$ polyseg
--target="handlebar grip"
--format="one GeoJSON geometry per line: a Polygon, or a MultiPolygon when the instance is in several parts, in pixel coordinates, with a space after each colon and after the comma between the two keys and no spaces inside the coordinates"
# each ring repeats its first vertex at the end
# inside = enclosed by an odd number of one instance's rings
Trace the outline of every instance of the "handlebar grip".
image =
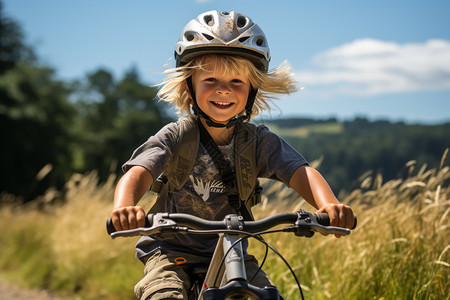
{"type": "MultiPolygon", "coordinates": [[[[112,222],[111,218],[107,218],[106,223],[107,234],[108,233],[110,235],[115,232],[117,231],[112,222]]],[[[145,227],[151,227],[153,222],[153,214],[147,214],[145,218],[145,227]]]]}
{"type": "Polygon", "coordinates": [[[107,218],[106,223],[107,234],[108,233],[110,235],[115,232],[116,232],[116,230],[113,224],[112,225],[112,221],[111,218],[107,218]]]}
{"type": "Polygon", "coordinates": [[[317,222],[321,225],[326,226],[330,226],[330,222],[329,215],[326,213],[315,213],[313,214],[316,219],[317,222]]]}
{"type": "MultiPolygon", "coordinates": [[[[316,219],[318,223],[324,226],[330,226],[330,221],[329,217],[327,213],[315,213],[313,214],[316,219]]],[[[357,218],[355,214],[354,217],[354,224],[352,228],[351,228],[352,230],[356,228],[357,224],[357,218]]]]}

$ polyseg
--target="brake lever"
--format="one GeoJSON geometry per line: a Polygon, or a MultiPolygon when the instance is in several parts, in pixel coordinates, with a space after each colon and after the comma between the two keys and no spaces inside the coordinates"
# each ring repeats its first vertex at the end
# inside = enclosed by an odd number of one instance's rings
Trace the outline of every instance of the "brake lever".
{"type": "Polygon", "coordinates": [[[331,226],[325,226],[318,224],[316,225],[314,225],[314,231],[324,234],[329,234],[342,235],[349,235],[351,232],[351,230],[346,228],[331,226]]]}
{"type": "Polygon", "coordinates": [[[144,236],[142,235],[157,237],[164,234],[173,234],[184,229],[177,226],[177,223],[170,219],[165,217],[169,214],[163,214],[159,213],[161,214],[147,215],[152,219],[147,221],[152,226],[148,227],[142,227],[134,229],[112,232],[110,235],[112,239],[119,237],[123,237],[144,236]]]}
{"type": "Polygon", "coordinates": [[[145,235],[150,235],[157,234],[160,229],[161,228],[156,228],[152,227],[148,228],[144,227],[140,227],[135,229],[118,231],[114,232],[110,234],[111,238],[114,239],[118,237],[129,237],[145,235]],[[149,233],[152,232],[151,234],[149,233]]]}

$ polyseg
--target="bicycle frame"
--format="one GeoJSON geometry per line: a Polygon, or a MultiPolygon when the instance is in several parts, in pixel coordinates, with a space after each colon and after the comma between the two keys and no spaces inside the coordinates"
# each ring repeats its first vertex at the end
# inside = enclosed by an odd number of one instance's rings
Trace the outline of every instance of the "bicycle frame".
{"type": "Polygon", "coordinates": [[[238,235],[222,234],[219,235],[219,239],[206,275],[203,286],[198,299],[201,300],[224,299],[231,296],[231,299],[246,299],[250,296],[254,299],[279,299],[279,290],[275,287],[271,287],[259,288],[251,285],[247,280],[244,253],[242,245],[242,240],[238,235]],[[216,287],[216,281],[217,277],[220,281],[219,287],[216,287]],[[224,264],[222,268],[222,261],[224,264]]]}

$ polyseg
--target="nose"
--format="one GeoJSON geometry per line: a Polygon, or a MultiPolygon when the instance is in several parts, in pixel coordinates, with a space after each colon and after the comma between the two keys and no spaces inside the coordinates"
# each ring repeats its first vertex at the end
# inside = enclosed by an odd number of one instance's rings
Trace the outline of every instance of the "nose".
{"type": "Polygon", "coordinates": [[[226,83],[221,82],[217,85],[216,92],[217,94],[222,95],[227,95],[231,93],[231,89],[229,87],[226,83]]]}

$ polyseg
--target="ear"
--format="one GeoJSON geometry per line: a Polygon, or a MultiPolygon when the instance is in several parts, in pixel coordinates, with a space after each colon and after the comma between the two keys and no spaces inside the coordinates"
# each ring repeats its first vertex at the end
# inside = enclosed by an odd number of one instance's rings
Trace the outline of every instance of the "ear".
{"type": "Polygon", "coordinates": [[[190,97],[194,102],[196,101],[195,98],[195,93],[192,81],[192,76],[186,78],[185,83],[185,87],[186,91],[190,97]]]}
{"type": "Polygon", "coordinates": [[[190,90],[188,86],[187,80],[185,80],[184,83],[184,87],[185,91],[189,96],[192,100],[192,96],[190,90]]]}

